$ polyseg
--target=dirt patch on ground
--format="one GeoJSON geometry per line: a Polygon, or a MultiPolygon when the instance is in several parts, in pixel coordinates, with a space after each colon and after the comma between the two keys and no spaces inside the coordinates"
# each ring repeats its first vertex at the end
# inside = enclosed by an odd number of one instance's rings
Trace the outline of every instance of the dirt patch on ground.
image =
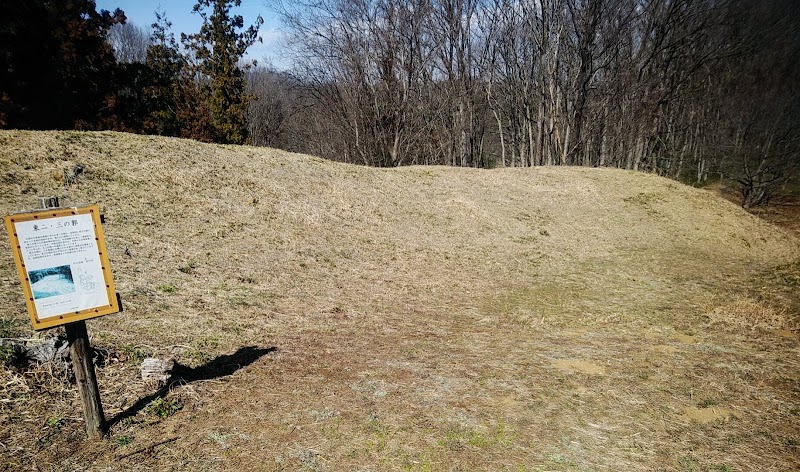
{"type": "Polygon", "coordinates": [[[697,337],[693,335],[689,335],[681,333],[679,333],[674,336],[676,340],[684,344],[694,344],[698,342],[697,337]]]}
{"type": "Polygon", "coordinates": [[[683,418],[687,420],[702,423],[708,423],[716,421],[723,421],[727,420],[733,416],[738,416],[730,410],[724,408],[710,407],[706,408],[686,407],[683,418]]]}
{"type": "MultiPolygon", "coordinates": [[[[199,144],[185,140],[111,133],[1,131],[0,140],[0,210],[5,214],[34,206],[36,195],[59,195],[65,205],[99,201],[104,212],[111,263],[126,312],[88,321],[93,344],[108,353],[97,374],[106,413],[113,422],[106,440],[86,442],[74,384],[43,366],[22,370],[0,369],[0,469],[27,470],[691,470],[798,470],[800,363],[797,339],[778,337],[773,331],[717,322],[709,315],[739,295],[795,316],[800,247],[796,237],[705,191],[647,174],[609,169],[559,168],[477,170],[434,167],[370,169],[267,149],[199,144]],[[179,378],[164,390],[139,380],[138,364],[147,356],[172,357],[183,367],[179,378]],[[747,419],[686,425],[685,407],[717,408],[721,405],[747,419]],[[581,373],[577,360],[604,369],[603,375],[581,373]],[[86,171],[65,182],[64,170],[80,164],[86,171]],[[701,342],[685,345],[674,334],[695,335],[701,342]],[[572,375],[554,365],[554,359],[566,361],[572,375]]],[[[37,338],[49,333],[31,333],[10,251],[0,251],[0,318],[17,323],[18,337],[37,338]]]]}
{"type": "Polygon", "coordinates": [[[605,369],[602,367],[594,363],[586,361],[571,359],[559,359],[552,362],[553,366],[561,370],[575,372],[580,372],[595,375],[601,375],[605,373],[605,369]]]}
{"type": "Polygon", "coordinates": [[[680,351],[679,350],[679,349],[673,346],[669,345],[658,345],[654,346],[651,346],[651,349],[666,354],[674,354],[680,351]]]}
{"type": "Polygon", "coordinates": [[[793,331],[783,329],[781,330],[775,330],[774,333],[775,334],[780,337],[790,339],[798,339],[798,336],[799,337],[797,333],[793,331]]]}

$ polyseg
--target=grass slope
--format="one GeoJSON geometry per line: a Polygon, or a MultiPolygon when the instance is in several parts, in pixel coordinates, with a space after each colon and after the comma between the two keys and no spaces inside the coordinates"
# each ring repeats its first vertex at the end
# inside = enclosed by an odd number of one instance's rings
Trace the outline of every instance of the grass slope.
{"type": "MultiPolygon", "coordinates": [[[[200,144],[184,140],[113,133],[2,131],[0,135],[0,210],[5,214],[34,206],[36,195],[58,194],[65,205],[100,202],[116,281],[127,311],[88,322],[93,342],[110,353],[98,376],[107,417],[118,419],[103,442],[86,442],[74,387],[41,369],[2,372],[0,463],[8,469],[127,470],[784,470],[800,468],[800,387],[797,327],[798,239],[710,193],[647,174],[608,169],[554,168],[481,170],[434,167],[379,169],[350,166],[269,149],[200,144]],[[143,355],[174,356],[184,367],[186,382],[163,392],[139,380],[137,366],[143,355]],[[68,173],[79,162],[86,171],[73,180],[68,173]]],[[[0,317],[26,321],[25,308],[8,249],[0,252],[0,317]]]]}

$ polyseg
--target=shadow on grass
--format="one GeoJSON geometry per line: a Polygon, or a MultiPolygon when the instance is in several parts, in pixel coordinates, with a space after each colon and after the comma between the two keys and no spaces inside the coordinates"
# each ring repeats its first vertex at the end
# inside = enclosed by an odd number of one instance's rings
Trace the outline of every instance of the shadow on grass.
{"type": "Polygon", "coordinates": [[[238,370],[251,364],[263,356],[270,353],[277,351],[277,347],[262,348],[254,346],[246,346],[238,349],[234,354],[221,355],[200,366],[193,368],[176,363],[169,382],[155,392],[138,400],[135,404],[107,420],[106,429],[109,429],[116,424],[134,416],[155,400],[165,396],[173,385],[213,379],[224,377],[232,374],[238,370]]]}

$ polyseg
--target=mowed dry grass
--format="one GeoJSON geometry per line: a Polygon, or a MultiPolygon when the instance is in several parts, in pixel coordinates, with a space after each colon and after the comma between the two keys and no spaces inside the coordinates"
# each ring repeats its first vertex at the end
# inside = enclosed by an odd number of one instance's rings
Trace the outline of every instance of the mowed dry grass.
{"type": "MultiPolygon", "coordinates": [[[[651,175],[609,169],[551,168],[486,170],[422,167],[385,170],[350,166],[269,149],[199,144],[184,140],[111,133],[1,131],[0,136],[0,209],[4,214],[35,206],[35,195],[58,194],[66,205],[98,201],[106,216],[105,228],[116,281],[127,311],[87,322],[94,343],[111,354],[97,375],[107,416],[119,418],[104,441],[87,442],[73,385],[48,375],[46,366],[22,372],[4,369],[0,381],[0,464],[11,470],[789,470],[800,468],[800,343],[798,339],[800,244],[796,236],[751,215],[715,195],[651,175]],[[158,389],[139,380],[137,365],[142,355],[172,356],[193,370],[188,383],[175,383],[164,398],[182,408],[163,419],[140,406],[158,389]],[[64,182],[63,172],[80,162],[87,169],[74,183],[64,182]]],[[[26,320],[25,309],[9,250],[0,250],[0,317],[26,320]]]]}

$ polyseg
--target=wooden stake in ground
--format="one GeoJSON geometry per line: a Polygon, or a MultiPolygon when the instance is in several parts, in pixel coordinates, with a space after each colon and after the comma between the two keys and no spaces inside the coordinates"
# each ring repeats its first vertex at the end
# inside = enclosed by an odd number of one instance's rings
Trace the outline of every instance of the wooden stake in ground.
{"type": "MultiPolygon", "coordinates": [[[[105,431],[106,424],[91,354],[91,348],[85,321],[81,320],[64,325],[70,348],[70,355],[76,380],[78,392],[82,403],[88,436],[92,439],[101,439],[105,431]]],[[[39,197],[39,206],[43,209],[51,209],[59,207],[58,197],[39,197]]]]}
{"type": "Polygon", "coordinates": [[[70,353],[76,380],[78,391],[83,407],[87,433],[91,439],[101,439],[104,433],[106,425],[92,358],[90,345],[85,321],[82,320],[64,325],[70,348],[70,353]]]}

